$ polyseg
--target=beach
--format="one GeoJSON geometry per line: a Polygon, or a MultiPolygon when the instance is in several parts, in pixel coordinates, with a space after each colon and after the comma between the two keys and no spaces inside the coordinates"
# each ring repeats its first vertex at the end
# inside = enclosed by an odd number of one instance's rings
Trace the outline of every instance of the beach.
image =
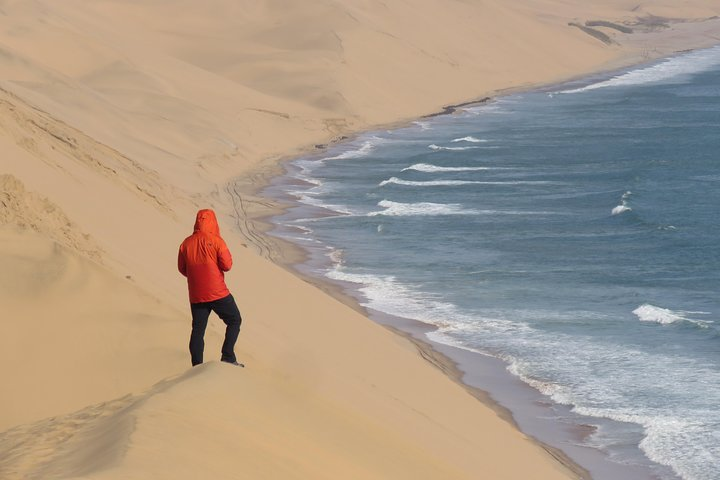
{"type": "Polygon", "coordinates": [[[338,290],[297,275],[292,266],[305,259],[301,250],[267,236],[267,218],[282,212],[284,206],[260,193],[288,160],[367,130],[402,125],[451,106],[645,62],[680,51],[718,44],[720,7],[707,0],[646,5],[610,0],[587,6],[579,2],[525,1],[513,4],[423,1],[409,5],[398,2],[229,2],[83,2],[11,2],[0,6],[2,82],[0,86],[0,230],[3,398],[0,404],[0,478],[509,478],[587,478],[585,470],[516,429],[506,412],[478,400],[479,393],[462,384],[460,371],[445,357],[368,319],[354,301],[338,290]],[[187,348],[190,320],[185,280],[176,270],[178,245],[191,232],[196,210],[213,207],[236,263],[226,280],[240,307],[244,321],[236,350],[245,370],[216,362],[223,331],[221,322],[212,319],[206,335],[206,365],[191,369],[187,348]]]}

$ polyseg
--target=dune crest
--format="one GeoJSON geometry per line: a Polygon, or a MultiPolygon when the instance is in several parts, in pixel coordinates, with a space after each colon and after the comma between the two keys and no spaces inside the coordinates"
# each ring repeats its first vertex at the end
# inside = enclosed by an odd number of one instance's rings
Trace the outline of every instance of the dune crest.
{"type": "Polygon", "coordinates": [[[93,239],[81,231],[80,227],[72,222],[59,207],[49,200],[31,191],[27,191],[23,183],[11,174],[0,174],[0,203],[3,207],[0,211],[0,226],[13,226],[23,230],[29,230],[40,233],[45,237],[52,239],[72,250],[80,253],[96,261],[101,261],[101,250],[93,239]]]}

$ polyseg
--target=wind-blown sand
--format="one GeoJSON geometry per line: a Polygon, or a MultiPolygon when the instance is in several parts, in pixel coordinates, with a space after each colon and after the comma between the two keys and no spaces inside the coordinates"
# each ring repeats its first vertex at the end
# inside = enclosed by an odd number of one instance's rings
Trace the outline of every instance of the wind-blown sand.
{"type": "MultiPolygon", "coordinates": [[[[263,225],[256,220],[278,207],[255,193],[283,159],[362,129],[406,121],[460,102],[638,62],[684,49],[712,45],[720,40],[720,8],[715,0],[660,1],[645,5],[623,0],[583,1],[542,0],[466,2],[458,0],[293,2],[288,0],[126,1],[0,1],[0,379],[0,478],[153,478],[393,478],[570,478],[579,476],[424,359],[415,346],[271,261],[294,259],[262,235],[263,225]],[[175,268],[178,245],[191,231],[196,209],[215,208],[237,265],[227,278],[244,315],[237,351],[245,370],[213,362],[191,370],[186,347],[190,326],[185,283],[175,268]],[[587,21],[613,22],[634,28],[632,35],[607,25],[586,26],[587,21]]],[[[216,359],[222,337],[220,322],[212,320],[206,338],[206,359],[216,359]]]]}

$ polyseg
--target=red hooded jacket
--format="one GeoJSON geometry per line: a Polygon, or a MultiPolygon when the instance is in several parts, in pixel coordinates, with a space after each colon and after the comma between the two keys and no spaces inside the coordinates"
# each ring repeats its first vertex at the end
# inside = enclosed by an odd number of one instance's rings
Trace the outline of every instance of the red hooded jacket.
{"type": "Polygon", "coordinates": [[[198,210],[194,229],[194,233],[183,241],[179,249],[178,260],[178,269],[181,274],[187,277],[190,303],[208,302],[224,298],[230,294],[224,280],[224,273],[232,268],[232,257],[226,243],[220,236],[219,227],[214,211],[209,209],[198,210]]]}

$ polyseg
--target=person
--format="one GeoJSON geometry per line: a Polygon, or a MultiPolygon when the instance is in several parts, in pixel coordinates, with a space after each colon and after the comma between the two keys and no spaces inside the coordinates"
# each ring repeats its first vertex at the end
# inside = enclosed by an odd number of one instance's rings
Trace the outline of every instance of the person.
{"type": "Polygon", "coordinates": [[[197,214],[193,234],[185,239],[179,247],[178,260],[178,271],[187,278],[192,319],[192,329],[189,346],[192,366],[203,364],[204,336],[210,313],[215,312],[226,325],[225,336],[221,351],[221,361],[243,367],[237,360],[233,349],[238,337],[242,320],[239,309],[224,280],[224,273],[232,268],[232,256],[224,240],[220,235],[219,227],[214,210],[202,209],[197,214]]]}

